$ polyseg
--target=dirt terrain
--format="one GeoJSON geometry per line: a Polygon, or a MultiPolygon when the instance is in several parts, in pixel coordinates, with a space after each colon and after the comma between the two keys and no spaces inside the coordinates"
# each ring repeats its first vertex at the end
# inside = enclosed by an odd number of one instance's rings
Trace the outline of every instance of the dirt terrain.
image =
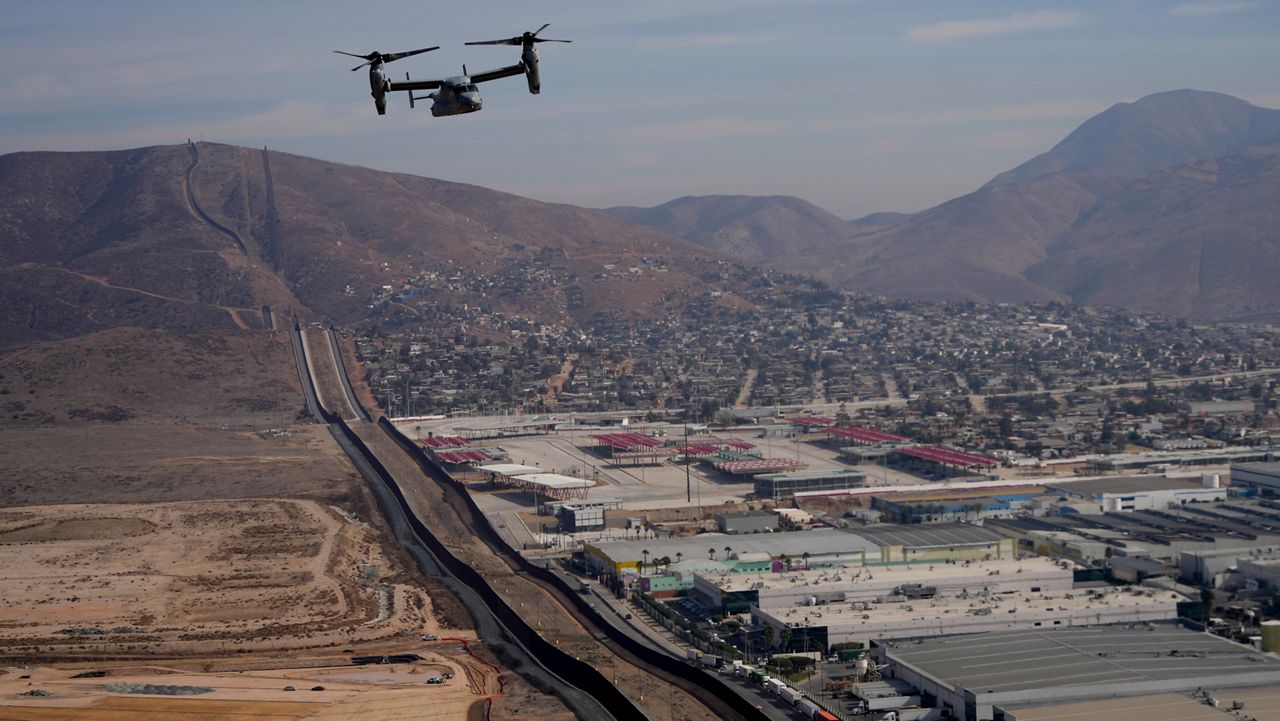
{"type": "Polygon", "coordinates": [[[75,505],[0,510],[0,610],[0,654],[13,658],[136,657],[142,654],[233,653],[349,644],[440,631],[429,598],[385,557],[371,528],[342,510],[312,501],[266,499],[130,505],[75,505]]]}
{"type": "Polygon", "coordinates": [[[165,501],[283,495],[327,498],[348,493],[355,473],[325,429],[299,418],[303,405],[287,337],[283,332],[181,334],[155,329],[123,328],[103,331],[79,338],[42,343],[0,357],[0,483],[0,506],[64,503],[165,501]]]}
{"type": "Polygon", "coordinates": [[[496,671],[470,655],[456,641],[441,641],[412,649],[423,660],[389,665],[355,666],[345,657],[298,657],[263,669],[250,663],[209,662],[200,671],[181,664],[161,663],[146,665],[106,664],[72,667],[0,667],[0,721],[50,721],[68,719],[91,721],[167,721],[178,718],[200,721],[231,718],[250,718],[262,721],[288,721],[292,719],[379,721],[452,721],[482,717],[486,699],[501,697],[502,684],[496,671]],[[207,691],[191,695],[172,695],[124,693],[122,685],[185,686],[207,691]],[[442,683],[428,685],[427,678],[441,677],[442,683]],[[103,676],[74,678],[87,672],[103,676]]]}

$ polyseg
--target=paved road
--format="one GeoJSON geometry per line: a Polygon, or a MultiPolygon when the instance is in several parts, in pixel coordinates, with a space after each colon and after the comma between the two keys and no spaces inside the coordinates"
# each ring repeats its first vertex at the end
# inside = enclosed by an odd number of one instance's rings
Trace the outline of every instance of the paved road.
{"type": "MultiPolygon", "coordinates": [[[[685,648],[647,625],[643,613],[631,607],[626,600],[618,599],[606,590],[593,585],[593,589],[604,593],[593,592],[592,596],[598,606],[598,615],[603,622],[607,623],[643,645],[656,649],[681,660],[685,659],[685,648]]],[[[691,664],[690,673],[716,673],[718,677],[774,721],[794,721],[805,718],[793,707],[777,697],[766,693],[759,687],[743,679],[738,679],[727,673],[719,673],[691,664]]],[[[549,568],[572,588],[580,586],[582,581],[553,563],[549,568]]]]}

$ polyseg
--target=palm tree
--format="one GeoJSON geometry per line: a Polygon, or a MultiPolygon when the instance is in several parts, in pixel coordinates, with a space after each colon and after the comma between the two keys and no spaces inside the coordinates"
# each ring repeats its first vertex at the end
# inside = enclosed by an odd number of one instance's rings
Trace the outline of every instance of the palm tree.
{"type": "Polygon", "coordinates": [[[714,547],[708,549],[709,557],[711,560],[715,560],[715,556],[716,550],[714,547]]]}
{"type": "Polygon", "coordinates": [[[682,552],[677,552],[676,557],[676,562],[680,564],[683,554],[682,552]]]}
{"type": "Polygon", "coordinates": [[[726,560],[729,560],[732,550],[730,546],[726,545],[724,548],[724,551],[726,560]]]}
{"type": "Polygon", "coordinates": [[[762,631],[763,638],[766,648],[771,648],[775,637],[775,629],[771,624],[765,623],[763,627],[763,633],[762,631]]]}
{"type": "Polygon", "coordinates": [[[809,551],[805,551],[802,555],[804,562],[806,570],[809,568],[809,560],[811,555],[809,551]]]}
{"type": "Polygon", "coordinates": [[[641,566],[641,572],[643,573],[644,566],[648,564],[648,558],[650,554],[650,550],[644,549],[642,553],[643,560],[641,566]]]}

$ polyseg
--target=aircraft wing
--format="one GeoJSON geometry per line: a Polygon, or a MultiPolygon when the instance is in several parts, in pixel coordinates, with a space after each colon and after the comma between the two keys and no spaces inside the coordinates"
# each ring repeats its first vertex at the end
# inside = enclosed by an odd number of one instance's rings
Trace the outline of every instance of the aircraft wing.
{"type": "Polygon", "coordinates": [[[480,83],[507,77],[523,74],[525,71],[525,64],[522,62],[515,65],[489,71],[479,73],[471,74],[470,78],[473,83],[480,83]]]}
{"type": "Polygon", "coordinates": [[[443,80],[411,80],[403,82],[390,82],[389,91],[405,91],[430,90],[439,89],[443,84],[443,80]]]}

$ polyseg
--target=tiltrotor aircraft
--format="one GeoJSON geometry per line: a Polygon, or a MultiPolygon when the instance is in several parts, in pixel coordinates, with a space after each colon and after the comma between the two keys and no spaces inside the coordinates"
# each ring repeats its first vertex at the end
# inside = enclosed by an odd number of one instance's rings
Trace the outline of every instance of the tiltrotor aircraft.
{"type": "Polygon", "coordinates": [[[334,50],[335,53],[347,55],[365,60],[362,64],[352,68],[353,72],[369,65],[369,78],[371,89],[371,94],[374,99],[376,108],[379,115],[384,115],[386,111],[386,94],[390,85],[385,75],[384,64],[406,57],[439,49],[439,45],[432,47],[397,53],[382,53],[375,51],[364,55],[334,50]]]}
{"type": "Polygon", "coordinates": [[[521,61],[514,65],[469,75],[464,64],[463,74],[443,79],[425,80],[412,80],[407,72],[405,82],[391,82],[386,78],[383,67],[386,62],[435,49],[429,48],[402,53],[384,54],[375,52],[365,55],[335,51],[339,53],[365,59],[367,62],[352,70],[369,65],[371,91],[379,114],[385,114],[387,92],[403,91],[408,93],[411,107],[415,107],[417,100],[432,99],[431,112],[433,117],[464,114],[479,111],[483,106],[477,84],[525,73],[530,93],[537,95],[540,91],[539,64],[535,44],[541,42],[572,42],[568,40],[554,40],[536,37],[548,27],[549,23],[536,30],[509,39],[470,42],[465,45],[522,45],[521,61]],[[426,96],[414,96],[415,91],[434,90],[426,96]]]}

